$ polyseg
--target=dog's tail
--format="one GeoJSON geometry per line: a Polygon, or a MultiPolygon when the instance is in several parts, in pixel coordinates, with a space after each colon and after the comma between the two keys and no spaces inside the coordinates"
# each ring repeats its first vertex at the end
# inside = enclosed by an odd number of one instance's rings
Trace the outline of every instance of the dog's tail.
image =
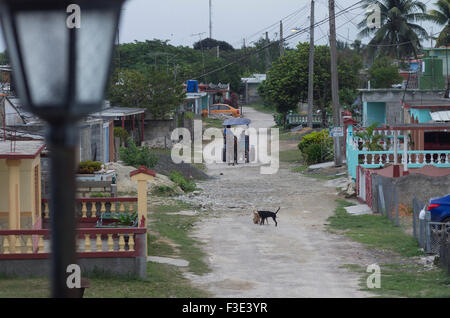
{"type": "Polygon", "coordinates": [[[274,213],[277,214],[279,212],[280,208],[280,206],[277,211],[274,213]]]}

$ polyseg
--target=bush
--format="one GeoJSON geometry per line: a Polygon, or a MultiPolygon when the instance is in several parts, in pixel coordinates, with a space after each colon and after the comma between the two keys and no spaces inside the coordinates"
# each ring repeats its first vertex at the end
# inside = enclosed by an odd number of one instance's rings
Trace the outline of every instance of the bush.
{"type": "Polygon", "coordinates": [[[320,163],[329,161],[333,159],[333,153],[334,152],[330,151],[329,147],[323,144],[311,144],[306,147],[302,153],[304,159],[308,165],[320,163]]]}
{"type": "Polygon", "coordinates": [[[90,197],[93,198],[109,198],[111,197],[111,193],[93,192],[95,193],[90,193],[90,197]]]}
{"type": "Polygon", "coordinates": [[[115,127],[114,130],[114,137],[119,137],[121,142],[122,142],[126,141],[129,137],[129,135],[127,131],[121,127],[115,127]]]}
{"type": "Polygon", "coordinates": [[[168,186],[155,186],[152,192],[153,195],[166,197],[168,196],[172,196],[176,194],[174,189],[168,186]]]}
{"type": "Polygon", "coordinates": [[[329,134],[328,130],[324,129],[324,130],[317,132],[312,132],[304,136],[303,136],[301,141],[298,145],[298,148],[303,152],[309,145],[313,144],[332,143],[332,139],[329,135],[329,134]]]}
{"type": "Polygon", "coordinates": [[[133,140],[129,137],[127,143],[129,147],[121,147],[119,151],[120,155],[120,159],[128,165],[133,166],[137,168],[140,166],[146,166],[147,168],[151,168],[155,167],[158,162],[158,157],[154,154],[151,153],[150,149],[146,146],[140,147],[142,148],[137,147],[133,140]]]}
{"type": "Polygon", "coordinates": [[[313,132],[309,134],[304,136],[298,146],[307,164],[315,164],[325,162],[333,159],[333,139],[329,135],[328,130],[323,130],[319,132],[313,132]]]}
{"type": "Polygon", "coordinates": [[[78,173],[81,174],[92,174],[97,171],[101,170],[101,167],[102,163],[100,162],[88,160],[89,161],[84,161],[79,163],[78,169],[78,173]]]}
{"type": "Polygon", "coordinates": [[[277,113],[272,116],[274,116],[274,120],[276,124],[276,126],[281,127],[285,126],[284,125],[284,115],[279,113],[277,113]]]}
{"type": "Polygon", "coordinates": [[[170,180],[179,186],[183,191],[187,192],[191,192],[195,190],[196,186],[195,182],[191,181],[185,179],[182,174],[178,171],[172,171],[168,176],[170,180]]]}

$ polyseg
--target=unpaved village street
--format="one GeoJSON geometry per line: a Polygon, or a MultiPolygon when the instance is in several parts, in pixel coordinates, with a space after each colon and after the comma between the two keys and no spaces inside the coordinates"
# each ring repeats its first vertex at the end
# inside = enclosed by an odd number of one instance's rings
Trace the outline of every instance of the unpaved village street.
{"type": "MultiPolygon", "coordinates": [[[[371,264],[372,258],[360,245],[341,236],[328,233],[325,228],[328,216],[333,215],[336,205],[337,191],[335,182],[313,179],[291,172],[292,165],[281,164],[278,174],[270,175],[260,175],[260,167],[246,165],[230,166],[214,164],[207,166],[207,171],[214,179],[201,182],[197,185],[203,190],[198,195],[185,198],[194,202],[208,204],[213,216],[206,218],[196,224],[193,236],[206,244],[202,246],[208,254],[208,263],[213,272],[200,276],[189,273],[185,274],[194,285],[208,291],[215,297],[366,297],[374,295],[359,291],[359,275],[340,267],[345,264],[371,264]],[[277,228],[269,218],[269,225],[261,226],[252,223],[252,208],[275,211],[280,205],[277,228]]],[[[252,120],[252,127],[269,127],[274,125],[272,116],[244,107],[244,116],[252,120]]],[[[280,148],[293,147],[284,141],[280,148]]]]}

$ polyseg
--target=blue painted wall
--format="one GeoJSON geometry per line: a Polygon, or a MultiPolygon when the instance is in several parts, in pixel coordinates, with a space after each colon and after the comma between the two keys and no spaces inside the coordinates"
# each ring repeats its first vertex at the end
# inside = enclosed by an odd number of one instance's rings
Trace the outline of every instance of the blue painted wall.
{"type": "Polygon", "coordinates": [[[364,126],[369,126],[375,122],[377,122],[381,125],[386,123],[386,104],[383,102],[364,102],[363,106],[363,110],[364,126]]]}

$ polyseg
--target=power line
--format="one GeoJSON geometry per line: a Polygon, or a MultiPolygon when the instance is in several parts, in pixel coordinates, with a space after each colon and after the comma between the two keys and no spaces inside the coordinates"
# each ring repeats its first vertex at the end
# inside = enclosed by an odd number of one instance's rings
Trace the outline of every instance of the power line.
{"type": "MultiPolygon", "coordinates": [[[[258,36],[266,31],[270,32],[269,31],[279,26],[279,22],[280,20],[284,23],[293,19],[302,12],[308,6],[303,6],[302,8],[298,9],[286,16],[274,23],[244,38],[248,44],[254,43],[255,41],[250,42],[249,40],[255,37],[256,36],[258,36]]],[[[241,43],[242,40],[238,40],[240,41],[234,43],[241,43]]]]}
{"type": "MultiPolygon", "coordinates": [[[[248,53],[238,58],[234,61],[227,64],[221,67],[205,73],[199,76],[199,78],[207,76],[223,70],[243,60],[264,50],[272,45],[278,44],[276,41],[271,43],[267,44],[253,52],[248,53]]],[[[283,38],[283,42],[297,37],[309,31],[309,27],[300,30],[294,33],[283,38]]],[[[335,14],[335,17],[341,16],[345,12],[352,10],[358,9],[361,7],[353,8],[364,1],[359,1],[354,4],[342,10],[335,14]]],[[[314,27],[321,25],[325,23],[329,22],[330,18],[328,17],[314,24],[314,27]]]]}

